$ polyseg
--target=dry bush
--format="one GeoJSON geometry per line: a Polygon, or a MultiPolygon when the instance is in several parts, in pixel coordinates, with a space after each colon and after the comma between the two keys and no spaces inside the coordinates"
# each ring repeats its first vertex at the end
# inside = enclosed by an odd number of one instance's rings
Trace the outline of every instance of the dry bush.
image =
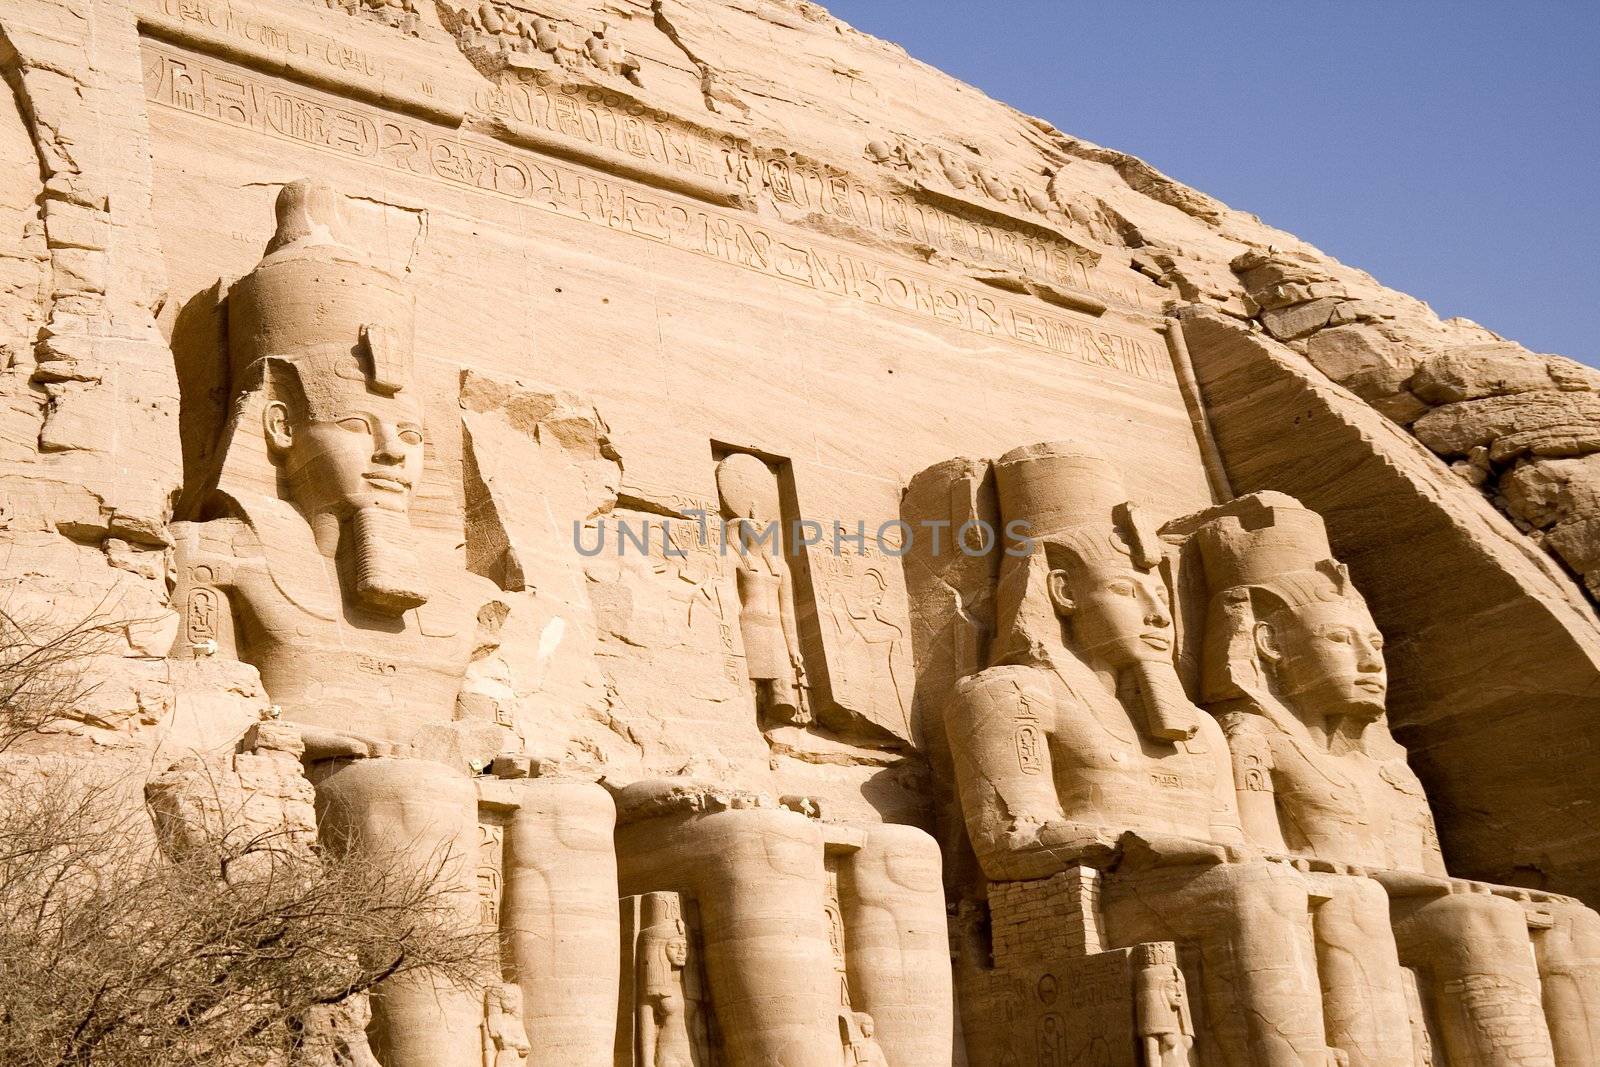
{"type": "MultiPolygon", "coordinates": [[[[492,938],[461,923],[460,902],[444,856],[422,863],[367,853],[334,855],[285,830],[261,830],[234,812],[189,829],[181,849],[161,849],[142,798],[143,774],[107,771],[105,761],[9,756],[0,773],[0,1063],[9,1067],[294,1064],[308,1016],[351,1001],[387,978],[422,970],[469,985],[481,981],[482,960],[495,958],[492,938]]],[[[63,703],[81,682],[76,654],[93,628],[66,627],[45,638],[23,627],[3,630],[11,644],[0,652],[0,741],[28,735],[72,709],[63,703]]]]}
{"type": "Polygon", "coordinates": [[[54,723],[82,718],[87,701],[97,686],[90,673],[93,660],[114,648],[127,623],[114,618],[103,603],[75,621],[58,622],[45,607],[20,604],[14,597],[0,604],[0,754],[11,750],[18,742],[46,731],[54,723]]]}

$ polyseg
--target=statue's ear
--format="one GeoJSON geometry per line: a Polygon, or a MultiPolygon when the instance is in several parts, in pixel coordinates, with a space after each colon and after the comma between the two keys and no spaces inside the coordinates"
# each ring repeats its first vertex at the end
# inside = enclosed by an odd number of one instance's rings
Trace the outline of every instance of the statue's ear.
{"type": "Polygon", "coordinates": [[[281,401],[273,400],[266,404],[263,411],[263,429],[269,449],[275,457],[280,456],[289,450],[293,442],[293,435],[287,405],[281,401]]]}
{"type": "Polygon", "coordinates": [[[1254,626],[1253,637],[1257,653],[1264,662],[1274,664],[1280,661],[1283,656],[1276,637],[1270,625],[1263,621],[1257,621],[1254,626]]]}
{"type": "Polygon", "coordinates": [[[1049,597],[1057,613],[1063,617],[1070,616],[1075,610],[1075,603],[1071,595],[1071,590],[1066,570],[1054,569],[1047,572],[1046,581],[1049,597]]]}

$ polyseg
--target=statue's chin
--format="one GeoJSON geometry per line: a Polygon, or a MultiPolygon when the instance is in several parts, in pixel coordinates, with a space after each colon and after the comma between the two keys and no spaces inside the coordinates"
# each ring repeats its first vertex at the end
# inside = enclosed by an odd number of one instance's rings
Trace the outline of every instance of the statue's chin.
{"type": "Polygon", "coordinates": [[[1357,687],[1345,700],[1344,713],[1368,721],[1376,720],[1385,713],[1385,695],[1357,687]]]}

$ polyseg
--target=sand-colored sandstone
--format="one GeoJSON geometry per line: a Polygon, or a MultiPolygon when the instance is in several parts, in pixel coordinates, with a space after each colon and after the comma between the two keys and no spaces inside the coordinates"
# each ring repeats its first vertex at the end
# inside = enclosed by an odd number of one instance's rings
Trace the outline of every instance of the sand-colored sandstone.
{"type": "Polygon", "coordinates": [[[1600,416],[1596,372],[1453,319],[1127,156],[1015,112],[802,1],[22,0],[0,13],[0,346],[0,541],[6,610],[43,627],[101,613],[90,694],[4,759],[7,778],[140,762],[157,839],[171,852],[208,827],[216,797],[308,849],[390,851],[442,870],[460,928],[497,934],[485,988],[415,974],[305,1020],[307,1062],[416,1067],[1146,1067],[1593,1064],[1599,1056],[1600,870],[1592,716],[1600,670],[1600,416]]]}

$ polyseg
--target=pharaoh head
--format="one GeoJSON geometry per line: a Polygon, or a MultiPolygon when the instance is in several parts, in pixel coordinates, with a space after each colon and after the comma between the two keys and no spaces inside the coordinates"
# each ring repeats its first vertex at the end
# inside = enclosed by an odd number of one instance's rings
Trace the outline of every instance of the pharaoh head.
{"type": "Polygon", "coordinates": [[[1016,574],[1037,573],[1043,558],[1043,594],[1036,597],[1031,576],[1015,607],[1021,619],[1026,601],[1047,598],[1071,652],[1088,668],[1115,676],[1119,699],[1142,713],[1144,734],[1155,740],[1174,742],[1191,737],[1199,727],[1194,708],[1183,694],[1173,662],[1173,624],[1165,579],[1159,568],[1164,557],[1158,540],[1128,498],[1116,468],[1104,459],[1067,445],[1045,443],[1012,450],[995,462],[996,486],[1008,537],[1013,539],[1006,552],[1021,562],[1010,578],[1002,571],[1002,597],[1008,584],[1016,590],[1016,574]],[[1021,536],[1033,542],[1032,550],[1018,552],[1021,536]]]}
{"type": "Polygon", "coordinates": [[[1321,517],[1283,494],[1261,493],[1240,499],[1195,531],[1211,598],[1205,638],[1203,686],[1207,703],[1260,695],[1266,690],[1300,716],[1378,718],[1384,710],[1387,681],[1382,653],[1383,639],[1345,567],[1333,559],[1321,517]]]}
{"type": "Polygon", "coordinates": [[[1119,474],[1109,462],[1066,445],[1046,443],[1016,449],[996,460],[995,469],[1001,509],[1008,525],[1042,545],[1048,567],[1046,581],[1051,605],[1070,631],[1074,648],[1085,658],[1117,669],[1141,662],[1171,662],[1173,630],[1165,583],[1157,568],[1161,560],[1159,544],[1126,498],[1119,474]]]}
{"type": "Polygon", "coordinates": [[[422,409],[411,383],[413,298],[399,278],[371,263],[342,243],[341,195],[325,184],[302,181],[284,187],[277,200],[277,229],[260,264],[231,288],[228,299],[230,369],[241,410],[259,417],[259,427],[235,426],[234,434],[261,433],[280,491],[304,516],[326,552],[348,553],[354,600],[369,610],[396,615],[425,601],[414,575],[408,509],[423,468],[422,409]]]}

